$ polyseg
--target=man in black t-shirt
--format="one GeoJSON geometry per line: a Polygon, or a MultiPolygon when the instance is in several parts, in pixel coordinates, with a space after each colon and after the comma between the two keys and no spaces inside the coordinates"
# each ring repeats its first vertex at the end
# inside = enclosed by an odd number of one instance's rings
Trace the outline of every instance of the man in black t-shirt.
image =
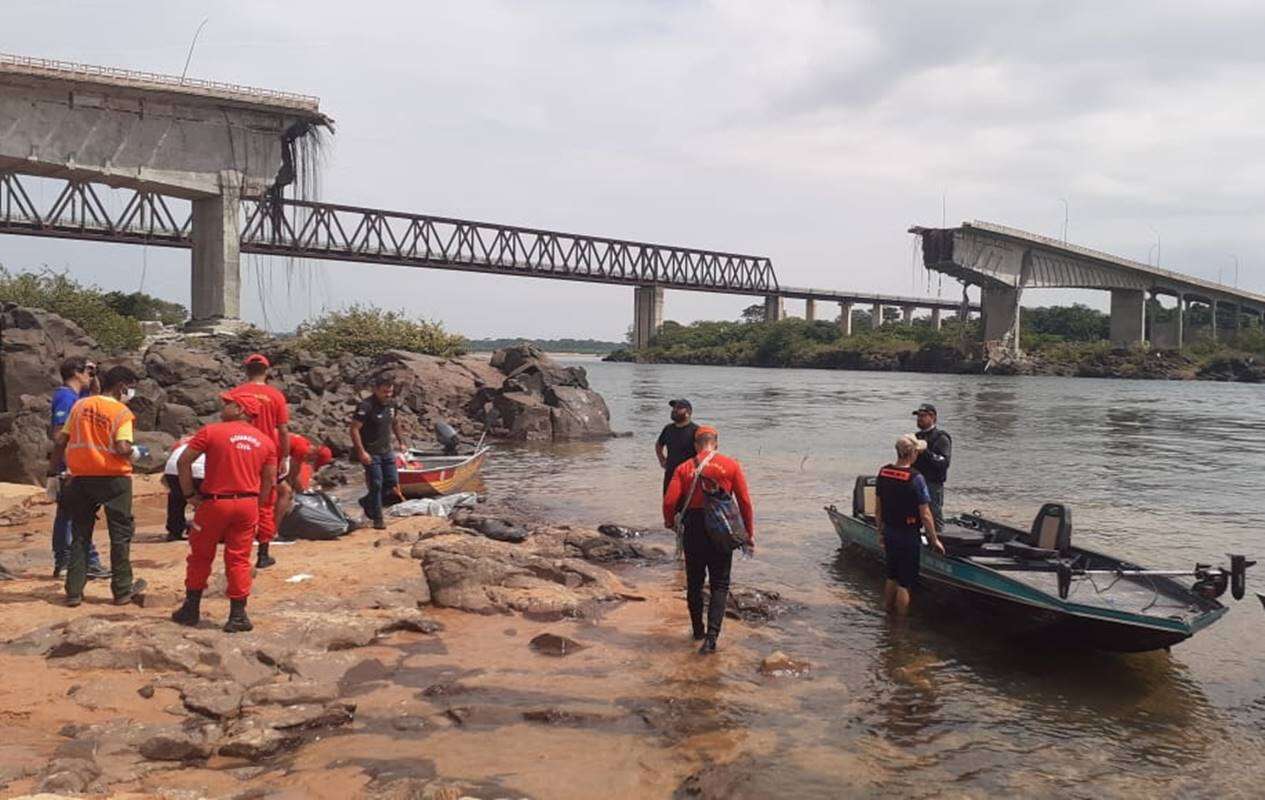
{"type": "Polygon", "coordinates": [[[383,509],[384,501],[397,491],[399,483],[395,451],[392,447],[393,436],[401,451],[406,450],[395,413],[394,384],[388,373],[376,378],[372,395],[357,406],[350,425],[350,434],[353,444],[353,455],[364,466],[367,494],[358,501],[376,529],[384,529],[383,509]]]}
{"type": "Polygon", "coordinates": [[[692,422],[692,406],[689,400],[681,398],[669,401],[672,422],[664,427],[656,442],[655,451],[660,464],[665,470],[663,490],[666,494],[668,485],[677,466],[693,458],[696,453],[694,440],[695,434],[699,426],[692,422]]]}

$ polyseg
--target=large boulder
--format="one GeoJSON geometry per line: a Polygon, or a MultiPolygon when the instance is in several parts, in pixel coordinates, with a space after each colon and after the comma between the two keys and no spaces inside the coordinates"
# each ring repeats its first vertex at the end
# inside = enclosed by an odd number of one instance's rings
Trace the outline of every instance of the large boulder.
{"type": "Polygon", "coordinates": [[[47,405],[42,409],[30,410],[30,404],[22,411],[0,413],[0,481],[38,485],[43,484],[47,473],[50,444],[47,432],[49,423],[47,405]]]}
{"type": "Polygon", "coordinates": [[[0,398],[0,411],[20,410],[22,395],[42,396],[50,394],[60,383],[59,367],[62,360],[75,356],[87,356],[96,349],[96,344],[78,325],[50,312],[6,303],[0,309],[0,375],[3,394],[0,398]]]}
{"type": "Polygon", "coordinates": [[[138,458],[133,464],[134,472],[147,474],[160,472],[164,469],[166,461],[174,446],[175,440],[171,435],[161,431],[153,431],[137,430],[134,434],[135,444],[143,446],[149,451],[146,456],[138,458]]]}
{"type": "Polygon", "coordinates": [[[144,354],[144,368],[147,374],[162,386],[169,386],[199,378],[210,381],[220,382],[225,378],[223,364],[213,355],[190,347],[185,342],[163,342],[152,345],[144,354]]]}
{"type": "Polygon", "coordinates": [[[201,425],[197,414],[187,406],[169,402],[164,404],[158,418],[157,429],[177,438],[193,432],[201,425]]]}
{"type": "Polygon", "coordinates": [[[574,386],[553,386],[546,389],[545,399],[550,408],[552,435],[555,440],[566,440],[609,437],[612,433],[609,423],[610,412],[603,398],[591,390],[574,386]]]}
{"type": "Polygon", "coordinates": [[[223,406],[218,396],[227,388],[202,377],[195,377],[167,387],[167,398],[169,402],[189,407],[195,414],[202,415],[212,414],[220,410],[223,406]]]}
{"type": "Polygon", "coordinates": [[[493,401],[492,425],[505,429],[504,433],[507,438],[524,441],[549,441],[554,438],[551,410],[540,397],[524,392],[508,392],[497,395],[493,401]]]}

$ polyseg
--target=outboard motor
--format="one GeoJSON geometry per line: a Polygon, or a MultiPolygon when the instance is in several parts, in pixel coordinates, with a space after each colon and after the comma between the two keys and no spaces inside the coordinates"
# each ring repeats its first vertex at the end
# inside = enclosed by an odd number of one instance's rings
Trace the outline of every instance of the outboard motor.
{"type": "Polygon", "coordinates": [[[456,455],[460,441],[459,435],[450,425],[443,421],[435,422],[434,429],[436,439],[443,449],[444,454],[449,455],[456,455]]]}
{"type": "Polygon", "coordinates": [[[1246,569],[1255,565],[1256,561],[1248,561],[1244,555],[1238,554],[1228,554],[1231,562],[1231,588],[1232,596],[1237,600],[1241,600],[1246,592],[1246,569]]]}

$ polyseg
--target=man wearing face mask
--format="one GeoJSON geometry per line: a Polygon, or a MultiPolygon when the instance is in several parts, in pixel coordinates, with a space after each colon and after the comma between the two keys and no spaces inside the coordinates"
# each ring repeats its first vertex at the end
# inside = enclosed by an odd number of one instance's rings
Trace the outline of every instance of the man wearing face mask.
{"type": "Polygon", "coordinates": [[[666,493],[668,486],[677,467],[696,456],[695,434],[699,426],[692,421],[692,406],[689,400],[681,398],[668,401],[671,408],[671,422],[664,427],[655,445],[656,456],[664,470],[663,492],[666,493]]]}
{"type": "Polygon", "coordinates": [[[72,541],[65,586],[68,606],[81,605],[87,577],[88,556],[97,509],[104,509],[108,528],[112,572],[111,585],[115,605],[125,605],[144,592],[146,581],[133,579],[130,557],[130,545],[134,532],[132,509],[132,461],[143,452],[133,445],[133,414],[126,404],[133,396],[139,377],[127,367],[117,365],[105,373],[101,381],[101,394],[84,398],[75,403],[64,427],[56,436],[54,461],[65,464],[70,476],[62,492],[62,502],[71,519],[72,541]]]}

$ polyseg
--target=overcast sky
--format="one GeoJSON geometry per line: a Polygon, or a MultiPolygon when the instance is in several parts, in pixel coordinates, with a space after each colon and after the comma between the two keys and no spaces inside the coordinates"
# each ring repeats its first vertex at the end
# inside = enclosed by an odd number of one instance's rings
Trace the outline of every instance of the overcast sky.
{"type": "MultiPolygon", "coordinates": [[[[768,255],[782,284],[958,297],[957,285],[914,268],[909,225],[984,219],[1061,237],[1067,199],[1070,240],[1143,261],[1162,251],[1162,266],[1231,283],[1237,256],[1242,287],[1265,291],[1262,136],[1265,120],[1265,4],[1246,2],[631,2],[418,2],[45,0],[5,14],[0,50],[178,74],[197,23],[209,17],[192,57],[189,76],[316,94],[337,125],[323,175],[322,200],[768,255]]],[[[437,319],[470,336],[506,335],[622,337],[632,318],[632,289],[327,262],[292,272],[283,264],[243,256],[246,317],[282,330],[325,308],[366,301],[437,319]]],[[[110,289],[145,290],[188,303],[188,254],[160,249],[0,237],[0,262],[13,270],[52,265],[110,289]]],[[[733,318],[752,299],[668,291],[665,312],[670,319],[733,318]]],[[[1065,301],[1071,294],[1030,292],[1025,304],[1065,301]]],[[[1106,295],[1074,295],[1102,307],[1106,295]]]]}

